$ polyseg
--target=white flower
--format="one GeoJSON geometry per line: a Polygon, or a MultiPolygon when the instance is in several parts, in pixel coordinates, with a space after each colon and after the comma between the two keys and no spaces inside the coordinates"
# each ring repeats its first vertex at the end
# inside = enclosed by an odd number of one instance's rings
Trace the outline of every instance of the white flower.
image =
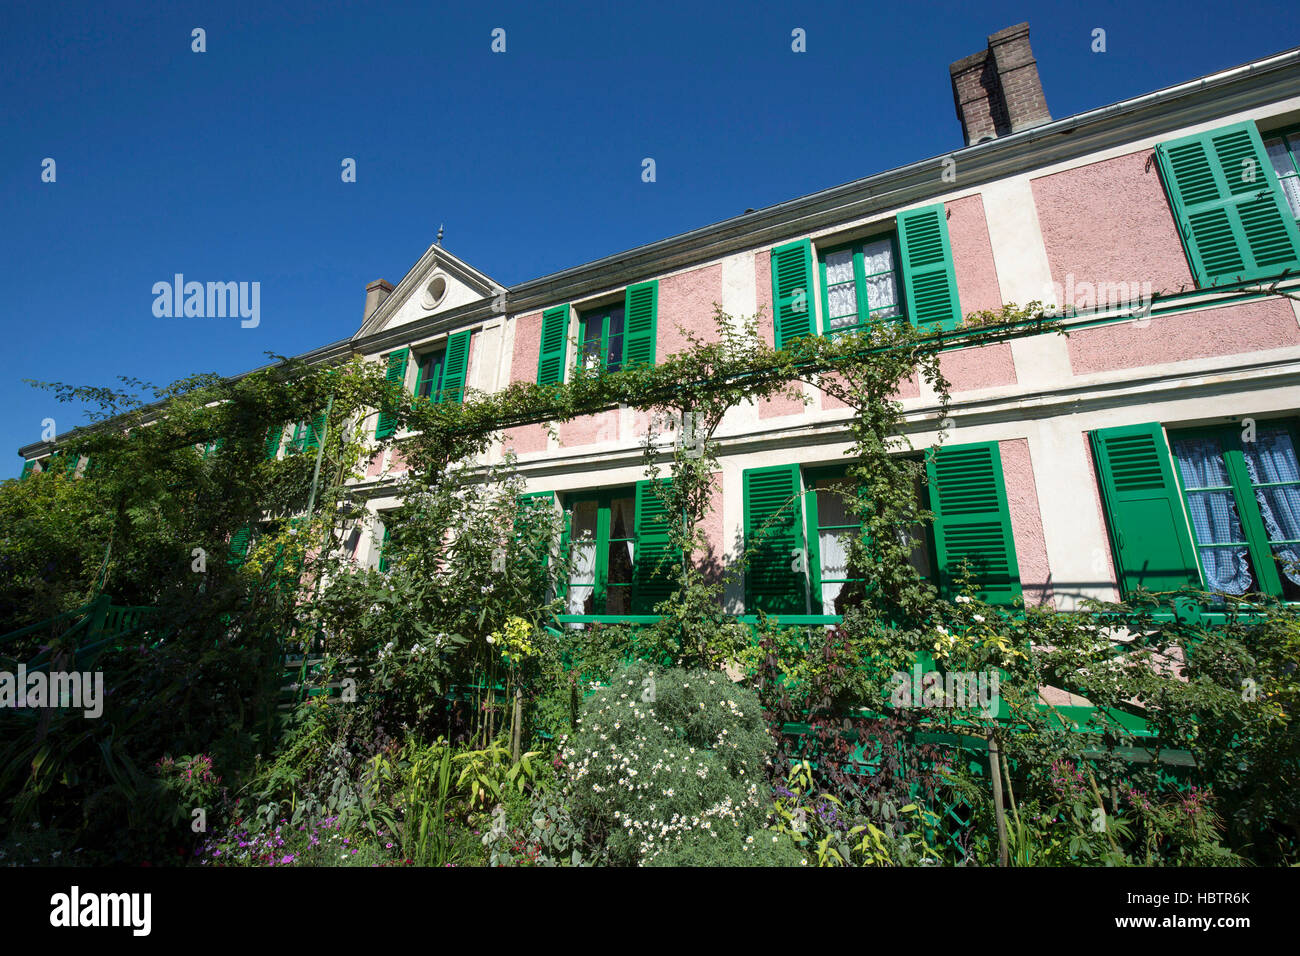
{"type": "Polygon", "coordinates": [[[486,642],[490,645],[495,644],[495,638],[490,635],[486,637],[486,642]]]}
{"type": "Polygon", "coordinates": [[[964,595],[960,595],[955,598],[955,603],[970,603],[972,599],[968,596],[964,595]]]}
{"type": "Polygon", "coordinates": [[[973,616],[973,620],[977,622],[984,622],[985,620],[984,616],[977,614],[973,616]]]}

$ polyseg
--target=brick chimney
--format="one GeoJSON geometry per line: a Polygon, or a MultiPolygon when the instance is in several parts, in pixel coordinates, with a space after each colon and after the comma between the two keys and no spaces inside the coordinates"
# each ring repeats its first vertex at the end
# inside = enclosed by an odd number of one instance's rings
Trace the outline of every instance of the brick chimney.
{"type": "Polygon", "coordinates": [[[367,284],[363,321],[368,320],[394,289],[386,280],[380,279],[367,284]]]}
{"type": "Polygon", "coordinates": [[[1030,45],[1028,23],[1021,23],[997,32],[987,38],[987,49],[952,63],[950,69],[955,104],[967,146],[1051,122],[1036,64],[1030,45]]]}

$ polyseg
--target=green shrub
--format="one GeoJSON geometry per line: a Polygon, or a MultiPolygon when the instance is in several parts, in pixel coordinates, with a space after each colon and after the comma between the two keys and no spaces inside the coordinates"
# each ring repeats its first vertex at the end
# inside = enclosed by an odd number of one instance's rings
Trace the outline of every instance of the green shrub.
{"type": "Polygon", "coordinates": [[[566,803],[595,860],[621,866],[652,862],[665,853],[675,861],[700,860],[746,862],[755,845],[774,836],[765,829],[773,805],[763,770],[771,747],[757,696],[715,671],[662,669],[639,661],[618,671],[610,684],[595,691],[584,701],[577,730],[560,752],[567,776],[566,803]]]}

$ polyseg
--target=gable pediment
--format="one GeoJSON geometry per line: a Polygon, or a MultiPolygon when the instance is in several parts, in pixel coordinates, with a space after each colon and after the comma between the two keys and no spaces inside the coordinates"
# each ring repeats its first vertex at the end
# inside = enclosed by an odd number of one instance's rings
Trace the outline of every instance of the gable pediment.
{"type": "Polygon", "coordinates": [[[381,304],[367,317],[354,337],[359,338],[390,328],[406,324],[491,297],[501,291],[502,286],[435,243],[424,254],[381,304]]]}

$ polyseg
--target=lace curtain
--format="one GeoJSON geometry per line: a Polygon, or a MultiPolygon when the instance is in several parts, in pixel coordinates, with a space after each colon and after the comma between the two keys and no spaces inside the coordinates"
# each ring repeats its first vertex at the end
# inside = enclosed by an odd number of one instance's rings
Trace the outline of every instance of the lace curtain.
{"type": "Polygon", "coordinates": [[[575,542],[572,549],[573,563],[568,591],[567,612],[571,614],[589,614],[588,603],[593,596],[594,585],[596,550],[597,545],[594,540],[575,542]],[[585,581],[593,583],[575,584],[574,581],[585,581]]]}
{"type": "MultiPolygon", "coordinates": [[[[1216,545],[1244,542],[1245,536],[1230,488],[1222,491],[1188,491],[1188,508],[1208,589],[1242,596],[1254,583],[1247,548],[1244,544],[1232,544],[1226,547],[1216,545]]],[[[1175,439],[1173,447],[1185,488],[1227,488],[1230,484],[1220,442],[1211,438],[1175,439]]]]}
{"type": "MultiPolygon", "coordinates": [[[[1262,517],[1270,542],[1300,540],[1300,469],[1290,433],[1284,429],[1259,429],[1255,443],[1243,443],[1244,457],[1262,517]],[[1259,484],[1270,484],[1289,481],[1294,484],[1260,489],[1259,484]]],[[[1300,544],[1273,544],[1273,552],[1279,559],[1279,572],[1293,583],[1300,585],[1300,544]]]]}
{"type": "MultiPolygon", "coordinates": [[[[836,603],[844,586],[843,579],[848,577],[849,532],[844,530],[823,530],[819,529],[820,570],[822,614],[837,614],[836,603]]],[[[827,489],[819,489],[817,493],[818,523],[822,526],[834,526],[848,524],[855,520],[848,515],[843,495],[846,487],[838,485],[827,489]]]]}
{"type": "Polygon", "coordinates": [[[830,326],[833,330],[855,327],[858,323],[858,310],[852,250],[845,250],[825,256],[827,294],[829,308],[830,326]]]}

